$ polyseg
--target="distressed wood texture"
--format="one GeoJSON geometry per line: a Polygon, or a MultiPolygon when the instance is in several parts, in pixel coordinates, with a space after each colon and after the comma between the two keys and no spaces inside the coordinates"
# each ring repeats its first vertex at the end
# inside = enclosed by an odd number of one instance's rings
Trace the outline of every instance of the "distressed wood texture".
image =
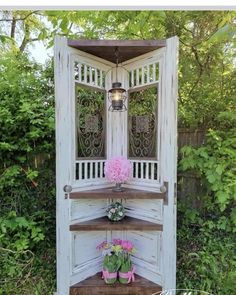
{"type": "MultiPolygon", "coordinates": [[[[163,289],[174,289],[176,278],[176,169],[177,155],[177,77],[178,53],[178,37],[168,39],[156,50],[151,49],[152,44],[145,44],[150,47],[144,55],[133,54],[131,59],[124,61],[116,73],[115,64],[91,54],[90,50],[80,51],[89,46],[102,54],[102,44],[107,42],[107,48],[114,46],[110,41],[93,41],[77,45],[84,40],[68,43],[65,37],[57,37],[55,41],[55,84],[56,106],[57,190],[57,295],[130,294],[150,295],[163,289]],[[114,156],[128,156],[128,123],[127,112],[108,112],[110,104],[106,93],[106,152],[104,158],[76,158],[76,106],[75,87],[80,84],[107,93],[114,81],[120,81],[127,91],[136,91],[145,87],[158,87],[157,140],[155,158],[132,158],[133,172],[133,178],[125,184],[125,191],[120,193],[112,192],[111,185],[104,177],[104,161],[114,156]],[[130,285],[122,285],[108,286],[95,274],[102,268],[102,257],[96,252],[95,246],[104,240],[111,241],[113,237],[131,240],[139,251],[132,256],[138,277],[137,281],[130,285]],[[107,204],[114,200],[119,200],[123,203],[127,213],[125,219],[119,222],[111,222],[105,217],[107,204]],[[71,185],[72,192],[67,199],[63,190],[64,185],[71,185]],[[164,183],[169,184],[166,193],[162,192],[164,183]]],[[[128,97],[124,104],[128,107],[128,97]]],[[[126,46],[132,46],[126,41],[126,46]]]]}
{"type": "Polygon", "coordinates": [[[162,284],[162,272],[161,268],[162,264],[162,232],[150,231],[126,231],[125,239],[131,240],[137,249],[142,249],[142,251],[139,250],[132,255],[132,259],[134,266],[135,264],[136,273],[143,277],[144,277],[160,285],[162,284]]]}
{"type": "Polygon", "coordinates": [[[141,231],[148,230],[162,231],[163,226],[160,224],[143,220],[130,217],[126,216],[121,221],[117,222],[113,222],[111,221],[106,217],[99,218],[73,224],[70,225],[70,231],[91,231],[98,230],[96,231],[113,230],[137,230],[141,231]]]}
{"type": "Polygon", "coordinates": [[[152,199],[148,200],[148,199],[144,200],[134,199],[126,199],[123,201],[123,205],[125,209],[126,213],[126,215],[132,217],[136,218],[140,218],[140,219],[152,222],[162,222],[163,218],[163,200],[156,200],[152,199]]]}
{"type": "Polygon", "coordinates": [[[83,221],[89,220],[95,218],[101,217],[105,215],[106,215],[106,211],[108,204],[108,200],[106,199],[95,199],[88,197],[86,198],[88,199],[75,199],[69,203],[71,204],[70,209],[71,207],[70,213],[71,221],[78,219],[82,222],[83,221]]]}
{"type": "Polygon", "coordinates": [[[162,253],[162,258],[163,289],[174,289],[176,284],[176,196],[175,192],[177,173],[176,174],[177,160],[177,99],[178,79],[177,75],[178,63],[178,37],[174,37],[167,40],[167,44],[163,66],[162,85],[163,85],[162,90],[161,111],[163,115],[161,122],[161,150],[160,165],[161,169],[160,173],[163,181],[168,182],[168,201],[163,208],[163,221],[162,246],[163,244],[162,253]]]}
{"type": "Polygon", "coordinates": [[[89,232],[83,231],[84,232],[79,232],[72,232],[72,242],[71,265],[71,272],[70,285],[77,283],[96,273],[102,269],[102,257],[100,252],[96,249],[96,245],[97,245],[108,239],[108,231],[87,231],[89,232]]]}
{"type": "Polygon", "coordinates": [[[165,199],[165,193],[149,191],[133,189],[134,188],[125,188],[125,190],[121,192],[114,192],[113,193],[112,188],[105,188],[101,189],[83,191],[73,192],[69,195],[70,199],[102,199],[106,198],[117,199],[165,199]]]}
{"type": "Polygon", "coordinates": [[[88,262],[96,259],[101,261],[101,253],[94,246],[94,245],[102,243],[107,238],[107,234],[106,231],[93,231],[91,235],[91,232],[84,232],[76,233],[78,232],[73,233],[72,237],[73,241],[72,248],[72,262],[73,262],[72,266],[73,272],[75,272],[80,268],[87,264],[88,264],[88,262]]]}
{"type": "Polygon", "coordinates": [[[73,165],[71,159],[71,133],[67,131],[71,129],[71,116],[67,115],[71,113],[71,107],[70,100],[64,98],[69,98],[71,94],[70,76],[70,56],[67,50],[67,42],[66,38],[60,37],[55,37],[55,51],[54,55],[55,59],[55,86],[56,108],[56,190],[57,200],[56,205],[57,233],[57,295],[65,295],[69,294],[70,278],[70,234],[68,230],[69,224],[69,202],[65,199],[65,195],[63,189],[64,185],[72,183],[71,174],[71,168],[73,165]]]}
{"type": "Polygon", "coordinates": [[[70,289],[70,295],[112,295],[110,294],[119,295],[151,295],[157,292],[161,292],[162,290],[161,286],[154,283],[146,279],[139,276],[140,275],[135,275],[135,281],[127,285],[123,285],[119,283],[112,285],[108,285],[103,282],[105,281],[101,279],[101,273],[96,274],[96,275],[85,280],[84,281],[74,285],[70,289]]]}
{"type": "Polygon", "coordinates": [[[68,45],[72,47],[76,48],[93,55],[105,59],[114,63],[116,63],[115,51],[118,46],[120,57],[120,62],[123,62],[132,58],[142,55],[146,53],[165,46],[167,41],[163,40],[68,40],[68,45]]]}

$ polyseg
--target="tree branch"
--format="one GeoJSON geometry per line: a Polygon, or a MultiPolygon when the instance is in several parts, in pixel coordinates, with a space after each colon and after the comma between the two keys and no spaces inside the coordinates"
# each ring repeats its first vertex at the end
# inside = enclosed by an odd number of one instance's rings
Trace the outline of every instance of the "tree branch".
{"type": "Polygon", "coordinates": [[[11,31],[10,35],[13,40],[15,36],[16,22],[16,21],[14,17],[13,18],[11,26],[11,31]]]}
{"type": "Polygon", "coordinates": [[[3,21],[8,22],[12,22],[14,19],[17,23],[17,21],[23,21],[27,19],[27,18],[33,14],[37,14],[35,13],[39,12],[39,10],[35,10],[37,11],[33,11],[26,15],[25,17],[21,18],[14,18],[14,17],[11,19],[0,19],[0,22],[5,22],[3,21]]]}
{"type": "Polygon", "coordinates": [[[25,34],[22,42],[19,48],[21,53],[22,52],[24,51],[26,46],[29,41],[30,32],[29,31],[29,27],[26,23],[25,25],[25,34]]]}

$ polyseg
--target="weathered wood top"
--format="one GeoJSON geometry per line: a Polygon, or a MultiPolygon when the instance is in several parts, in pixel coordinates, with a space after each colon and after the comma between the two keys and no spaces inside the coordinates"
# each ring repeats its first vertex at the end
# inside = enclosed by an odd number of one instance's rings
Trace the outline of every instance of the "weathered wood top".
{"type": "Polygon", "coordinates": [[[166,195],[166,193],[161,193],[148,191],[133,189],[125,188],[125,190],[121,192],[114,192],[113,193],[112,188],[105,188],[101,189],[91,190],[86,191],[76,192],[70,193],[70,199],[90,199],[88,198],[95,199],[103,199],[107,198],[118,199],[165,199],[166,195]]]}
{"type": "Polygon", "coordinates": [[[70,225],[70,231],[91,231],[120,230],[133,230],[142,231],[149,230],[162,231],[163,229],[163,225],[143,220],[125,216],[123,220],[117,222],[113,222],[108,219],[107,217],[103,217],[91,220],[70,225]]]}
{"type": "Polygon", "coordinates": [[[101,58],[105,59],[114,63],[116,62],[115,50],[118,48],[119,56],[119,62],[123,62],[127,60],[131,59],[143,54],[147,53],[156,49],[161,48],[166,46],[166,40],[68,40],[68,45],[101,58]]]}
{"type": "Polygon", "coordinates": [[[135,282],[125,285],[120,284],[122,283],[116,283],[112,285],[108,285],[103,282],[105,281],[101,279],[101,273],[97,273],[97,274],[81,282],[74,285],[70,288],[70,295],[112,295],[110,294],[117,295],[150,295],[154,293],[163,291],[161,286],[150,281],[136,274],[135,275],[135,282]]]}

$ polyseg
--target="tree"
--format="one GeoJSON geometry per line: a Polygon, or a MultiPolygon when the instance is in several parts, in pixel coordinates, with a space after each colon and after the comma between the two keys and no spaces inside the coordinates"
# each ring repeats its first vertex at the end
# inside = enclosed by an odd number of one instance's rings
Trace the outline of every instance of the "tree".
{"type": "Polygon", "coordinates": [[[36,41],[44,40],[50,35],[47,27],[43,19],[42,12],[38,11],[10,10],[12,11],[0,11],[0,40],[2,43],[3,48],[10,50],[23,52],[27,49],[27,45],[31,44],[36,41]]]}

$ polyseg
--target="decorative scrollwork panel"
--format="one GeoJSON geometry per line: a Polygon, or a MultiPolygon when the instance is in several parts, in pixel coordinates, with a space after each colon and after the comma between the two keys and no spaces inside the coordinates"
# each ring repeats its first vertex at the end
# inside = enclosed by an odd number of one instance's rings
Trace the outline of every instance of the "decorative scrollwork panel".
{"type": "Polygon", "coordinates": [[[157,158],[157,86],[153,86],[148,88],[137,91],[130,92],[129,97],[129,109],[128,113],[129,125],[128,123],[129,129],[128,131],[129,135],[129,158],[157,158]]]}
{"type": "Polygon", "coordinates": [[[105,158],[105,92],[96,89],[83,87],[81,85],[77,85],[76,87],[77,109],[76,107],[77,127],[77,158],[105,158]]]}

